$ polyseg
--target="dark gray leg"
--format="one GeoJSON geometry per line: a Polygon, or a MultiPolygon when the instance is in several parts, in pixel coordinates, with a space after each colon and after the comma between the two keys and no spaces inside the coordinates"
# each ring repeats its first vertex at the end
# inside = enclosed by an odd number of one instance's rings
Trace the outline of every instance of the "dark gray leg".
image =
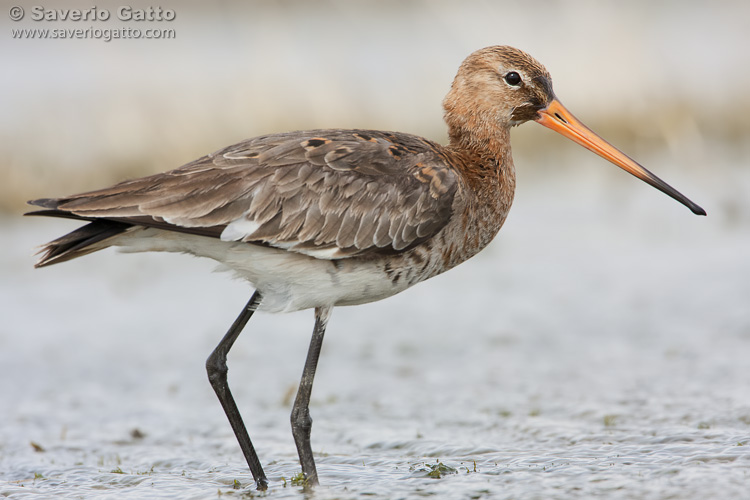
{"type": "Polygon", "coordinates": [[[220,401],[226,415],[231,425],[254,478],[258,490],[266,490],[268,481],[250,439],[237,406],[229,389],[227,381],[227,355],[233,344],[248,321],[260,304],[262,298],[260,293],[256,291],[219,344],[207,359],[206,366],[209,380],[220,401]]]}
{"type": "Polygon", "coordinates": [[[300,384],[291,414],[292,430],[306,484],[311,486],[319,484],[318,477],[310,442],[312,422],[309,411],[309,404],[314,377],[325,331],[332,307],[315,308],[315,324],[300,384]]]}

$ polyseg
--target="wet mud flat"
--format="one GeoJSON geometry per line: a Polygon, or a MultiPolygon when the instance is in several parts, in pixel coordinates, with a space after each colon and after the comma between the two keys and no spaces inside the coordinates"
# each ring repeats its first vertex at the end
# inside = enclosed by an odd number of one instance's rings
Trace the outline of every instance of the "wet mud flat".
{"type": "MultiPolygon", "coordinates": [[[[746,498],[750,459],[750,309],[750,236],[740,195],[731,209],[707,188],[709,218],[701,219],[635,182],[610,185],[595,173],[586,181],[561,175],[539,182],[521,177],[516,202],[506,226],[491,247],[467,264],[384,302],[333,311],[312,396],[313,445],[323,486],[315,490],[315,498],[417,498],[561,498],[603,496],[610,498],[746,498]]],[[[0,353],[1,379],[0,494],[14,498],[179,498],[252,497],[256,494],[235,439],[205,376],[204,361],[252,292],[247,285],[212,271],[214,263],[177,255],[120,255],[107,251],[45,270],[32,270],[31,248],[63,233],[75,224],[7,217],[1,223],[6,246],[2,258],[0,353]]],[[[267,497],[298,498],[303,490],[289,423],[291,396],[300,376],[312,324],[311,311],[285,315],[256,315],[229,355],[229,381],[271,482],[267,497]]]]}

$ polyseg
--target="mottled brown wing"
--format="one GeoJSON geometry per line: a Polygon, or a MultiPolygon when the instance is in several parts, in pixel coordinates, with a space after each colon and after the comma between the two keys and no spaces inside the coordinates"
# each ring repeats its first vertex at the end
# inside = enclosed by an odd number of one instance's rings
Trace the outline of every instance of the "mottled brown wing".
{"type": "Polygon", "coordinates": [[[439,145],[413,135],[361,130],[314,130],[257,137],[229,147],[168,172],[121,183],[110,188],[53,200],[37,200],[34,204],[89,219],[106,219],[216,236],[223,240],[260,243],[322,258],[339,258],[373,252],[402,251],[436,234],[448,222],[458,184],[456,175],[449,167],[439,145]]]}

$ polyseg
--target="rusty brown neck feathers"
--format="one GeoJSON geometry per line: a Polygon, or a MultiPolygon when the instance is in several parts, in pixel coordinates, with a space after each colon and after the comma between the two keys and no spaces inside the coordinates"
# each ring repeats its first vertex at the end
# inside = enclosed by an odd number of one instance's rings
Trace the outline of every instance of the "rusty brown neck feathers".
{"type": "Polygon", "coordinates": [[[462,64],[443,103],[445,120],[448,126],[450,142],[447,149],[460,157],[466,179],[475,188],[483,189],[478,184],[484,184],[491,170],[501,181],[494,189],[513,189],[515,176],[510,147],[510,128],[535,117],[537,105],[542,105],[552,98],[551,79],[545,68],[530,56],[514,48],[501,46],[487,48],[471,54],[462,64]],[[525,86],[515,85],[503,78],[511,72],[517,72],[519,77],[539,84],[525,86]]]}

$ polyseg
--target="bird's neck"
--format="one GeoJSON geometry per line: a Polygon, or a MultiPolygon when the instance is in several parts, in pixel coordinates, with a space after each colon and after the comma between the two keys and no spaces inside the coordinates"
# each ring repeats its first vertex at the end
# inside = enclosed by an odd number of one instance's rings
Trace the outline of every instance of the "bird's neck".
{"type": "Polygon", "coordinates": [[[465,244],[452,255],[453,259],[448,267],[455,265],[471,257],[487,245],[495,236],[502,226],[508,214],[513,200],[516,182],[515,171],[511,154],[508,129],[496,130],[494,135],[477,135],[473,129],[469,134],[451,128],[450,133],[450,142],[446,149],[456,160],[452,163],[461,169],[463,181],[468,189],[463,192],[465,202],[463,216],[456,219],[460,220],[461,231],[465,238],[465,244]]]}
{"type": "Polygon", "coordinates": [[[446,148],[461,159],[460,163],[466,180],[474,192],[479,193],[486,192],[489,196],[491,191],[504,190],[510,190],[511,197],[515,186],[515,171],[511,154],[509,127],[479,127],[468,129],[455,125],[449,127],[449,144],[446,148]]]}
{"type": "Polygon", "coordinates": [[[449,142],[448,148],[468,159],[469,175],[473,174],[480,175],[485,169],[493,169],[514,176],[510,145],[510,126],[501,112],[490,107],[467,86],[467,82],[458,74],[443,103],[444,119],[448,126],[449,142]]]}

